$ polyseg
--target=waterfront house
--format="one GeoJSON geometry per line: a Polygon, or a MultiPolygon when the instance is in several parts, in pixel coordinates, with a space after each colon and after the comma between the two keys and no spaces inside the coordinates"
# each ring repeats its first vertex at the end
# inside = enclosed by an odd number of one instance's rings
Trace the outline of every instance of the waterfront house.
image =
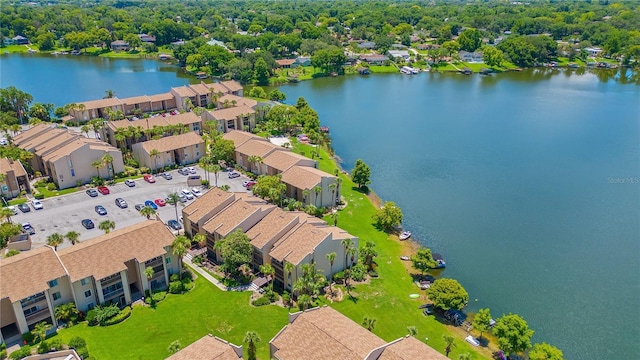
{"type": "Polygon", "coordinates": [[[150,220],[118,230],[58,251],[48,246],[22,253],[12,257],[0,260],[0,340],[7,342],[21,341],[21,335],[33,329],[36,324],[42,321],[58,326],[53,309],[60,304],[74,302],[78,310],[85,312],[100,304],[115,303],[122,307],[141,297],[143,292],[152,286],[154,290],[166,288],[170,275],[179,271],[177,258],[170,249],[174,236],[161,221],[150,220]],[[155,273],[151,281],[144,275],[145,267],[152,267],[155,273]]]}
{"type": "Polygon", "coordinates": [[[222,41],[215,39],[210,39],[206,44],[213,46],[218,46],[222,47],[227,50],[229,50],[225,43],[222,41]]]}
{"type": "Polygon", "coordinates": [[[286,196],[300,201],[306,205],[314,205],[320,207],[330,207],[335,205],[340,196],[340,190],[337,184],[337,177],[315,168],[311,167],[294,165],[282,173],[282,182],[286,184],[286,196]],[[315,192],[316,188],[320,192],[315,192]]]}
{"type": "Polygon", "coordinates": [[[111,98],[107,98],[96,100],[82,102],[77,104],[75,108],[69,110],[69,114],[78,121],[86,121],[97,118],[108,118],[109,112],[114,112],[121,111],[124,115],[124,107],[121,101],[116,97],[111,98]]]}
{"type": "Polygon", "coordinates": [[[228,360],[243,359],[243,347],[235,345],[215,336],[208,334],[191,344],[185,347],[176,353],[167,358],[166,360],[228,360]]]}
{"type": "Polygon", "coordinates": [[[289,314],[289,323],[269,341],[270,355],[271,359],[284,360],[304,359],[309,360],[340,359],[349,360],[444,360],[448,358],[412,336],[403,337],[388,343],[357,323],[330,307],[325,306],[289,314]]]}
{"type": "Polygon", "coordinates": [[[222,135],[223,140],[224,139],[233,141],[234,145],[236,148],[250,140],[254,140],[268,142],[268,140],[264,138],[254,134],[248,132],[236,130],[232,130],[222,135]]]}
{"type": "Polygon", "coordinates": [[[401,59],[405,60],[405,61],[409,59],[410,57],[408,50],[388,50],[387,54],[391,56],[396,60],[401,59]]]}
{"type": "Polygon", "coordinates": [[[4,46],[13,45],[14,45],[14,41],[13,38],[5,37],[3,37],[3,42],[4,46]]]}
{"type": "Polygon", "coordinates": [[[236,164],[249,171],[259,175],[263,174],[264,169],[261,164],[249,162],[249,158],[253,156],[260,157],[263,161],[270,153],[281,151],[286,151],[285,149],[268,141],[254,140],[250,140],[236,147],[234,157],[236,164]]]}
{"type": "Polygon", "coordinates": [[[220,84],[224,86],[228,91],[230,93],[237,96],[243,96],[243,87],[241,84],[234,80],[229,80],[227,81],[222,81],[220,84]]]}
{"type": "Polygon", "coordinates": [[[290,68],[296,66],[297,66],[296,61],[296,59],[280,59],[275,61],[277,63],[279,68],[290,68]]]}
{"type": "Polygon", "coordinates": [[[192,110],[189,106],[193,107],[198,106],[197,97],[197,93],[188,86],[182,86],[180,87],[172,87],[170,91],[173,96],[175,97],[176,101],[176,105],[179,110],[192,110]]]}
{"type": "Polygon", "coordinates": [[[363,41],[358,44],[358,48],[363,49],[368,49],[370,50],[375,48],[376,47],[376,43],[372,41],[363,41]]]}
{"type": "Polygon", "coordinates": [[[143,34],[138,34],[138,36],[142,42],[147,43],[155,43],[156,39],[156,37],[152,35],[147,35],[149,34],[141,33],[143,34]]]}
{"type": "Polygon", "coordinates": [[[304,67],[311,66],[311,57],[305,56],[300,56],[296,58],[295,64],[297,64],[297,66],[302,66],[304,67]]]}
{"type": "Polygon", "coordinates": [[[601,48],[597,47],[586,47],[584,50],[592,57],[597,57],[601,55],[603,51],[601,48]]]}
{"type": "Polygon", "coordinates": [[[219,109],[245,105],[244,106],[254,109],[256,109],[258,102],[255,100],[231,94],[226,94],[221,96],[216,99],[216,108],[219,109]]]}
{"type": "Polygon", "coordinates": [[[317,167],[317,162],[314,160],[290,151],[274,151],[263,158],[262,164],[258,165],[260,169],[259,173],[267,175],[276,175],[284,172],[293,166],[317,167]]]}
{"type": "Polygon", "coordinates": [[[142,166],[155,170],[168,166],[189,164],[198,162],[201,157],[205,155],[205,147],[204,140],[195,132],[191,131],[183,134],[165,137],[160,139],[147,141],[138,143],[132,145],[133,158],[142,166]],[[158,155],[154,156],[151,154],[155,150],[159,151],[158,155]]]}
{"type": "Polygon", "coordinates": [[[29,42],[28,38],[25,37],[20,35],[18,35],[12,38],[13,42],[13,44],[18,45],[24,45],[29,44],[29,42]]]}
{"type": "Polygon", "coordinates": [[[370,55],[360,55],[360,60],[364,61],[370,64],[371,65],[382,65],[387,61],[390,59],[386,56],[377,54],[372,54],[370,55]]]}
{"type": "Polygon", "coordinates": [[[479,63],[483,62],[482,53],[480,52],[473,52],[459,51],[458,54],[460,58],[461,61],[466,62],[475,63],[479,63]]]}
{"type": "Polygon", "coordinates": [[[130,48],[129,43],[123,40],[118,40],[111,42],[110,46],[113,51],[128,51],[130,48]]]}
{"type": "Polygon", "coordinates": [[[0,195],[8,199],[10,199],[18,196],[23,190],[31,194],[31,190],[28,176],[22,164],[19,160],[14,160],[7,158],[0,158],[0,173],[2,176],[0,180],[0,195]]]}
{"type": "Polygon", "coordinates": [[[225,133],[234,130],[247,130],[249,131],[255,128],[256,122],[256,111],[248,106],[241,104],[242,105],[222,109],[205,111],[201,114],[204,121],[216,121],[218,131],[225,133]]]}

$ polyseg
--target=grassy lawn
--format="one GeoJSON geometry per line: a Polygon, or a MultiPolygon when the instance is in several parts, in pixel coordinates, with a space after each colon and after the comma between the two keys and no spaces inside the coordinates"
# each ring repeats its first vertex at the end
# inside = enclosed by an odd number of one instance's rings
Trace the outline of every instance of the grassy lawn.
{"type": "Polygon", "coordinates": [[[382,65],[373,65],[369,66],[371,73],[395,73],[399,72],[398,68],[396,66],[390,65],[386,66],[382,65]]]}
{"type": "MultiPolygon", "coordinates": [[[[406,335],[408,326],[416,326],[418,330],[417,338],[421,340],[429,337],[428,345],[443,353],[446,345],[443,339],[444,334],[453,333],[457,338],[456,345],[449,357],[456,359],[460,353],[471,353],[471,359],[491,358],[491,353],[485,349],[480,353],[464,341],[465,331],[441,323],[432,316],[425,317],[417,307],[426,300],[426,292],[417,288],[413,283],[408,269],[398,257],[408,254],[407,244],[395,240],[396,238],[376,229],[372,224],[372,217],[376,209],[367,195],[358,190],[355,184],[344,174],[339,174],[342,179],[342,196],[348,204],[346,208],[339,212],[338,226],[359,238],[361,246],[367,241],[374,241],[379,254],[377,258],[379,278],[372,280],[370,284],[359,285],[353,290],[354,298],[330,305],[357,323],[361,323],[365,315],[376,318],[377,322],[373,332],[386,341],[391,341],[406,335]],[[420,293],[421,299],[410,299],[409,294],[420,293]]],[[[333,174],[338,167],[325,150],[320,149],[319,168],[324,171],[333,174]]],[[[316,149],[308,145],[302,145],[292,138],[292,149],[297,153],[303,153],[308,156],[316,149]]],[[[331,223],[330,218],[324,219],[331,223]]]]}
{"type": "Polygon", "coordinates": [[[256,308],[249,304],[250,292],[223,292],[202,278],[197,278],[195,289],[184,295],[170,295],[155,308],[138,306],[134,307],[132,316],[122,323],[107,327],[88,327],[85,323],[60,331],[57,336],[65,342],[76,335],[86,339],[91,357],[95,359],[163,359],[170,355],[167,350],[168,346],[177,339],[183,348],[209,333],[238,345],[243,345],[244,334],[248,331],[256,331],[262,340],[257,344],[258,358],[269,359],[269,341],[287,322],[287,309],[271,305],[256,308]]]}
{"type": "MultiPolygon", "coordinates": [[[[3,54],[5,52],[12,53],[27,53],[29,48],[25,45],[7,45],[7,46],[0,48],[0,50],[3,54]]],[[[34,45],[30,45],[31,49],[38,50],[38,47],[34,45]]]]}
{"type": "Polygon", "coordinates": [[[8,203],[10,206],[15,205],[17,205],[28,202],[27,201],[27,199],[23,197],[14,199],[8,201],[8,203]]]}
{"type": "Polygon", "coordinates": [[[61,190],[48,190],[46,187],[42,186],[43,187],[38,187],[36,188],[39,193],[43,194],[45,198],[48,198],[56,196],[63,195],[75,192],[77,191],[77,188],[69,188],[61,190]]]}

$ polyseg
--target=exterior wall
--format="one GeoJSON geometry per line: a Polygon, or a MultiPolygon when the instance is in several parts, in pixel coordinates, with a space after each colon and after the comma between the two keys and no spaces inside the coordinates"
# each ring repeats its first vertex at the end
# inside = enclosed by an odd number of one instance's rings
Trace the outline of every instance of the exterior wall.
{"type": "MultiPolygon", "coordinates": [[[[15,175],[15,170],[10,170],[5,173],[5,180],[0,183],[1,188],[0,193],[6,197],[11,198],[18,196],[20,192],[20,188],[17,177],[15,175]],[[5,187],[6,185],[6,191],[5,187]]],[[[28,185],[28,180],[27,183],[28,185]]]]}
{"type": "MultiPolygon", "coordinates": [[[[313,255],[316,265],[316,269],[320,269],[323,270],[323,274],[330,280],[334,274],[345,269],[344,258],[345,260],[345,252],[340,240],[332,240],[330,237],[326,239],[316,247],[313,255]],[[337,254],[332,268],[326,257],[326,255],[333,252],[337,254]]],[[[352,238],[353,243],[356,248],[359,248],[359,238],[352,238]]],[[[347,261],[348,265],[350,262],[350,257],[347,261]]]]}
{"type": "MultiPolygon", "coordinates": [[[[68,155],[53,162],[48,162],[48,168],[52,171],[49,174],[60,189],[75,187],[78,180],[83,184],[89,182],[92,176],[97,176],[98,172],[91,164],[94,161],[99,160],[107,153],[103,150],[91,149],[88,144],[68,155]],[[69,161],[71,161],[71,167],[69,161]]],[[[107,165],[100,169],[100,176],[104,178],[111,176],[124,171],[124,165],[121,150],[114,149],[107,152],[113,157],[113,170],[108,172],[107,165]]]]}
{"type": "Polygon", "coordinates": [[[87,311],[94,306],[98,304],[98,300],[97,291],[95,285],[96,282],[92,276],[85,278],[85,285],[82,285],[82,280],[75,281],[72,285],[72,288],[75,295],[76,301],[76,306],[78,310],[83,311],[87,311]],[[85,296],[86,291],[90,291],[92,293],[88,296],[85,296]]]}
{"type": "Polygon", "coordinates": [[[14,315],[16,319],[16,324],[19,330],[19,332],[23,334],[29,331],[27,323],[22,309],[21,304],[18,300],[12,304],[14,315]]]}
{"type": "Polygon", "coordinates": [[[69,276],[65,276],[57,279],[57,286],[50,288],[49,291],[51,298],[51,302],[54,308],[57,306],[70,302],[74,302],[74,296],[71,284],[70,285],[69,276]],[[60,293],[60,298],[54,301],[54,293],[60,293]]]}
{"type": "Polygon", "coordinates": [[[144,102],[135,104],[127,104],[123,105],[125,115],[129,115],[133,114],[136,109],[138,109],[143,113],[151,112],[151,103],[148,101],[144,102]]]}
{"type": "Polygon", "coordinates": [[[171,249],[167,249],[167,254],[163,255],[164,261],[165,271],[166,283],[169,284],[169,278],[171,274],[175,274],[180,272],[179,265],[178,256],[174,255],[171,249]]]}
{"type": "Polygon", "coordinates": [[[0,299],[0,327],[4,327],[11,324],[16,322],[16,316],[14,312],[13,306],[8,298],[0,299]]]}

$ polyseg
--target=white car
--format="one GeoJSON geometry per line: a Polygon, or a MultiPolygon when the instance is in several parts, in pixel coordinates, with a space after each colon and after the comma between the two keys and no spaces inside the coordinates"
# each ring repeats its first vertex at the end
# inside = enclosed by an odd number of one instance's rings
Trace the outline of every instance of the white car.
{"type": "Polygon", "coordinates": [[[188,200],[192,200],[194,199],[194,195],[187,189],[183,189],[181,192],[188,200]]]}
{"type": "Polygon", "coordinates": [[[32,201],[32,206],[35,210],[39,210],[43,209],[43,205],[38,199],[32,201]]]}
{"type": "Polygon", "coordinates": [[[192,187],[191,192],[195,197],[199,197],[202,196],[202,192],[197,188],[193,188],[192,187]]]}
{"type": "Polygon", "coordinates": [[[187,170],[188,170],[190,174],[195,174],[197,173],[195,168],[193,167],[188,167],[187,170]]]}
{"type": "Polygon", "coordinates": [[[6,208],[12,211],[14,215],[18,215],[18,211],[16,207],[14,206],[10,206],[6,207],[6,208]]]}

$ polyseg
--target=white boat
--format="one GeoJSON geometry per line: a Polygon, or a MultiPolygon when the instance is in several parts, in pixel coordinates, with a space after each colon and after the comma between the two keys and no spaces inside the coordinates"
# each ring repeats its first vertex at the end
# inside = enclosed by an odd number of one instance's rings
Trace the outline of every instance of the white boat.
{"type": "Polygon", "coordinates": [[[403,66],[400,70],[401,73],[409,75],[417,74],[419,73],[419,69],[408,66],[403,66]]]}
{"type": "Polygon", "coordinates": [[[411,237],[411,232],[407,231],[402,232],[399,236],[400,241],[401,240],[405,240],[411,237]]]}

